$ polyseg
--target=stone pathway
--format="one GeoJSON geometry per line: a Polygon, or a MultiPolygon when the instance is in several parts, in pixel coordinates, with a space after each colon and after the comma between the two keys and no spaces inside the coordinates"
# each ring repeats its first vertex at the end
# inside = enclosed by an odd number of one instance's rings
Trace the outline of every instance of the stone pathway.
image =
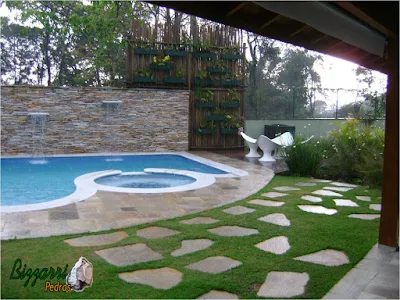
{"type": "Polygon", "coordinates": [[[381,204],[370,204],[369,207],[371,210],[380,211],[381,211],[381,204]]]}
{"type": "Polygon", "coordinates": [[[296,191],[301,190],[300,188],[285,186],[279,186],[281,187],[276,187],[273,189],[280,191],[296,191]]]}
{"type": "Polygon", "coordinates": [[[258,219],[258,220],[269,223],[281,226],[290,226],[291,222],[290,221],[284,214],[280,213],[273,213],[275,214],[270,214],[266,216],[259,218],[258,219]]]}
{"type": "Polygon", "coordinates": [[[271,253],[280,255],[285,253],[290,249],[290,245],[286,236],[277,236],[279,237],[274,237],[263,242],[257,244],[254,246],[266,252],[271,252],[271,253]]]}
{"type": "Polygon", "coordinates": [[[311,180],[311,182],[324,183],[329,183],[332,181],[330,180],[318,179],[315,179],[311,180]]]}
{"type": "Polygon", "coordinates": [[[380,215],[378,214],[352,214],[347,217],[352,218],[354,218],[366,220],[371,220],[375,219],[380,218],[380,215]]]}
{"type": "Polygon", "coordinates": [[[288,194],[276,192],[268,192],[261,195],[268,198],[276,198],[281,197],[289,195],[288,194]]]}
{"type": "Polygon", "coordinates": [[[322,198],[309,195],[305,195],[301,197],[301,199],[312,202],[317,203],[317,202],[321,202],[323,201],[322,198]]]}
{"type": "Polygon", "coordinates": [[[294,185],[304,187],[309,186],[316,186],[317,184],[318,183],[310,182],[299,182],[294,185]]]}
{"type": "Polygon", "coordinates": [[[130,283],[134,283],[148,285],[154,288],[158,289],[167,290],[179,284],[182,280],[183,275],[180,271],[167,267],[163,268],[155,269],[132,271],[134,272],[128,272],[117,274],[123,280],[130,283]]]}
{"type": "Polygon", "coordinates": [[[186,266],[186,268],[206,273],[212,274],[216,274],[224,272],[237,267],[241,265],[242,264],[241,262],[227,257],[221,256],[217,256],[213,257],[209,257],[205,259],[195,263],[186,266]]]}
{"type": "Polygon", "coordinates": [[[371,197],[369,196],[356,196],[357,199],[363,201],[371,201],[371,197]]]}
{"type": "Polygon", "coordinates": [[[351,184],[340,182],[332,182],[329,184],[342,187],[346,187],[355,188],[359,186],[357,185],[351,184]]]}
{"type": "Polygon", "coordinates": [[[254,209],[249,208],[242,206],[235,206],[230,208],[222,210],[224,212],[228,214],[235,215],[240,215],[254,212],[256,210],[254,209]]]}
{"type": "Polygon", "coordinates": [[[119,267],[131,265],[150,261],[159,260],[164,258],[161,254],[151,249],[147,245],[142,243],[136,244],[111,248],[95,251],[95,253],[111,264],[119,267]]]}
{"type": "Polygon", "coordinates": [[[335,201],[336,206],[341,206],[354,207],[358,207],[360,206],[356,203],[350,200],[346,199],[333,199],[334,203],[335,201]]]}
{"type": "Polygon", "coordinates": [[[237,226],[222,226],[217,228],[209,229],[208,231],[216,235],[221,236],[237,236],[235,237],[242,236],[247,236],[252,235],[259,234],[259,231],[255,229],[248,228],[237,226]]]}
{"type": "Polygon", "coordinates": [[[209,217],[197,217],[187,220],[183,220],[178,223],[185,224],[190,224],[188,225],[195,224],[212,224],[218,222],[220,220],[209,217]]]}
{"type": "Polygon", "coordinates": [[[327,250],[323,250],[310,254],[294,258],[295,260],[317,264],[328,266],[338,266],[349,263],[349,260],[346,254],[340,251],[328,249],[327,250]]]}
{"type": "Polygon", "coordinates": [[[174,230],[173,230],[166,228],[154,226],[153,226],[138,230],[136,233],[137,236],[142,237],[148,239],[157,239],[166,237],[178,234],[181,232],[174,230]]]}
{"type": "Polygon", "coordinates": [[[337,213],[337,210],[335,209],[329,209],[322,206],[316,205],[298,205],[299,208],[304,211],[317,214],[321,214],[332,215],[337,213]]]}
{"type": "Polygon", "coordinates": [[[254,199],[254,200],[247,201],[252,204],[255,204],[263,206],[272,207],[278,207],[284,205],[284,202],[273,201],[257,199],[254,199]]]}
{"type": "Polygon", "coordinates": [[[208,239],[197,239],[193,240],[186,240],[182,241],[182,244],[180,249],[178,249],[171,253],[172,256],[181,256],[187,254],[192,253],[209,248],[214,242],[208,239]]]}
{"type": "Polygon", "coordinates": [[[346,192],[351,190],[354,188],[342,187],[337,187],[325,186],[327,187],[323,187],[323,189],[335,191],[342,192],[346,192]]]}
{"type": "Polygon", "coordinates": [[[267,276],[265,281],[259,290],[257,296],[261,297],[270,298],[290,298],[304,294],[306,286],[309,280],[309,276],[307,273],[285,272],[268,272],[267,276]]]}
{"type": "Polygon", "coordinates": [[[64,242],[65,242],[71,246],[77,247],[81,247],[100,246],[112,244],[120,241],[128,237],[128,236],[124,231],[121,231],[117,232],[113,232],[115,233],[96,235],[84,236],[76,238],[64,240],[64,242]]]}
{"type": "Polygon", "coordinates": [[[239,299],[239,297],[237,295],[223,291],[213,290],[211,290],[211,291],[197,298],[198,299],[239,299]]]}
{"type": "Polygon", "coordinates": [[[340,194],[332,191],[326,190],[318,190],[313,192],[312,193],[312,194],[324,196],[331,196],[338,197],[342,197],[344,196],[340,194]]]}

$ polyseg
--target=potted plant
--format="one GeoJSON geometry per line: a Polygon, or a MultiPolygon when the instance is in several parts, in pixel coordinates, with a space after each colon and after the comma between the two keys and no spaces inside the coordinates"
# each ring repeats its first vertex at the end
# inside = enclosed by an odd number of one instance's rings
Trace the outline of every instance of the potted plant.
{"type": "Polygon", "coordinates": [[[222,85],[225,87],[240,86],[242,83],[241,78],[238,74],[228,73],[224,78],[222,85]]]}
{"type": "Polygon", "coordinates": [[[238,114],[231,115],[227,114],[226,116],[225,114],[226,120],[221,123],[220,134],[227,135],[227,134],[231,135],[238,134],[238,129],[244,126],[243,125],[244,118],[238,114]]]}
{"type": "Polygon", "coordinates": [[[155,44],[154,42],[145,42],[143,43],[137,44],[135,50],[135,54],[150,55],[157,55],[158,53],[158,49],[156,49],[155,44]]]}
{"type": "Polygon", "coordinates": [[[240,95],[237,90],[231,89],[229,89],[225,97],[224,101],[220,103],[220,107],[227,108],[236,108],[240,107],[240,95]]]}
{"type": "Polygon", "coordinates": [[[154,79],[154,75],[149,69],[145,68],[142,68],[144,69],[139,69],[135,71],[134,81],[136,82],[143,83],[155,83],[156,81],[155,77],[154,79]]]}
{"type": "Polygon", "coordinates": [[[195,102],[195,106],[198,108],[213,108],[217,106],[217,102],[213,101],[214,94],[211,90],[207,90],[198,88],[195,91],[195,97],[196,101],[195,102]]]}
{"type": "Polygon", "coordinates": [[[172,63],[170,57],[168,55],[162,58],[155,56],[153,58],[153,63],[149,65],[151,69],[162,70],[171,70],[172,68],[172,63]]]}
{"type": "Polygon", "coordinates": [[[225,121],[226,119],[226,113],[218,108],[216,108],[212,113],[212,114],[207,117],[207,120],[218,121],[225,121]]]}
{"type": "Polygon", "coordinates": [[[211,45],[209,40],[206,40],[202,42],[198,40],[193,43],[194,55],[197,58],[214,60],[217,58],[216,54],[211,52],[211,45]]]}
{"type": "Polygon", "coordinates": [[[220,60],[217,60],[210,65],[212,66],[207,67],[207,71],[210,73],[226,73],[228,69],[224,61],[220,60]]]}
{"type": "Polygon", "coordinates": [[[238,60],[243,59],[243,55],[240,52],[240,51],[239,47],[227,47],[223,49],[223,56],[222,54],[223,59],[230,60],[238,60]]]}
{"type": "Polygon", "coordinates": [[[215,123],[211,120],[207,120],[207,121],[201,124],[200,125],[199,127],[194,129],[195,133],[195,134],[199,134],[204,135],[214,134],[217,132],[215,123]]]}
{"type": "Polygon", "coordinates": [[[188,56],[188,52],[185,49],[185,47],[178,47],[181,45],[173,44],[169,44],[171,45],[167,45],[165,51],[164,49],[164,54],[169,56],[176,57],[184,57],[188,56]]]}
{"type": "Polygon", "coordinates": [[[196,72],[195,81],[195,85],[200,86],[212,86],[214,85],[213,81],[209,78],[209,74],[204,70],[200,70],[196,72]]]}
{"type": "Polygon", "coordinates": [[[174,84],[186,84],[185,73],[183,69],[181,69],[179,70],[172,75],[174,76],[169,77],[165,77],[164,80],[165,83],[174,84]]]}

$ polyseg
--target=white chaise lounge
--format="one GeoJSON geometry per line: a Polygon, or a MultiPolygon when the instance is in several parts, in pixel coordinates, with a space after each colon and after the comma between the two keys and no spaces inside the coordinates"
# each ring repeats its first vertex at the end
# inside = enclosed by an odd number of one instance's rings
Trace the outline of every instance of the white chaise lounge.
{"type": "Polygon", "coordinates": [[[257,140],[247,135],[243,132],[241,130],[240,135],[241,135],[248,146],[250,150],[249,153],[244,157],[251,158],[259,158],[260,156],[257,151],[258,147],[257,140]]]}
{"type": "Polygon", "coordinates": [[[264,162],[272,162],[277,161],[272,156],[272,152],[277,150],[280,145],[280,144],[264,135],[260,135],[257,140],[257,143],[263,152],[263,156],[259,159],[259,161],[264,162]]]}

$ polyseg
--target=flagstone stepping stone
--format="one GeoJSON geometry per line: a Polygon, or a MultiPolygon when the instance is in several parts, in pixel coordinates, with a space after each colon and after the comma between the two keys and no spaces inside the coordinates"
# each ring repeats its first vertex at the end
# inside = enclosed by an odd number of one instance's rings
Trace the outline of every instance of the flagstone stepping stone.
{"type": "Polygon", "coordinates": [[[268,192],[263,194],[262,195],[262,196],[270,198],[274,198],[281,197],[289,195],[288,194],[276,192],[268,192]]]}
{"type": "Polygon", "coordinates": [[[159,253],[153,250],[143,243],[136,244],[111,248],[95,251],[96,255],[97,254],[109,263],[116,266],[126,266],[135,264],[145,262],[163,259],[163,256],[159,253]]]}
{"type": "Polygon", "coordinates": [[[370,209],[378,211],[381,211],[381,204],[370,204],[369,207],[370,209]]]}
{"type": "Polygon", "coordinates": [[[321,214],[332,215],[337,213],[337,210],[335,209],[329,209],[319,205],[298,205],[299,208],[304,211],[317,214],[321,214]]]}
{"type": "Polygon", "coordinates": [[[329,190],[342,192],[346,192],[351,190],[354,188],[344,187],[335,187],[325,186],[327,187],[323,187],[323,189],[329,190]]]}
{"type": "Polygon", "coordinates": [[[349,260],[346,254],[340,251],[329,249],[325,250],[323,250],[310,254],[294,258],[296,260],[306,262],[328,266],[338,266],[346,264],[350,263],[349,262],[349,260]]]}
{"type": "Polygon", "coordinates": [[[354,188],[359,186],[357,185],[351,184],[340,182],[332,182],[329,184],[342,187],[347,187],[354,188]]]}
{"type": "Polygon", "coordinates": [[[173,230],[166,228],[154,226],[153,226],[142,229],[141,229],[136,232],[137,236],[142,237],[148,239],[155,239],[162,238],[174,235],[175,235],[181,232],[174,230],[173,230]]]}
{"type": "Polygon", "coordinates": [[[240,215],[254,212],[256,210],[254,209],[249,208],[242,206],[236,206],[226,209],[225,209],[222,211],[228,214],[235,215],[240,215]]]}
{"type": "Polygon", "coordinates": [[[332,181],[330,180],[318,179],[315,179],[311,180],[311,182],[325,183],[329,183],[332,181]]]}
{"type": "Polygon", "coordinates": [[[189,269],[212,274],[216,274],[221,273],[239,266],[242,264],[241,262],[227,257],[221,256],[216,256],[212,257],[209,257],[198,262],[185,266],[185,267],[189,269]]]}
{"type": "Polygon", "coordinates": [[[332,191],[326,190],[319,190],[312,192],[312,194],[324,196],[329,196],[342,197],[344,196],[340,194],[332,191]]]}
{"type": "Polygon", "coordinates": [[[119,273],[118,276],[123,280],[130,283],[135,283],[139,284],[148,285],[156,289],[167,290],[179,284],[182,280],[183,274],[179,271],[168,267],[164,267],[164,268],[141,270],[131,272],[119,273]]]}
{"type": "Polygon", "coordinates": [[[301,197],[301,199],[312,202],[321,202],[323,201],[322,198],[309,195],[305,195],[301,197]]]}
{"type": "Polygon", "coordinates": [[[209,229],[208,231],[219,236],[245,236],[254,235],[259,233],[259,231],[255,229],[248,228],[237,226],[222,226],[217,228],[209,229]]]}
{"type": "Polygon", "coordinates": [[[335,201],[336,206],[341,206],[354,207],[358,207],[360,206],[356,203],[350,200],[346,199],[333,199],[334,203],[335,201]]]}
{"type": "Polygon", "coordinates": [[[366,220],[371,220],[375,219],[380,218],[380,215],[378,214],[352,214],[347,217],[352,218],[356,218],[366,220]]]}
{"type": "Polygon", "coordinates": [[[282,186],[280,187],[276,187],[273,189],[280,191],[291,191],[302,190],[299,188],[286,186],[282,186]]]}
{"type": "Polygon", "coordinates": [[[270,298],[290,298],[301,295],[305,292],[305,287],[309,280],[309,276],[307,273],[287,272],[268,272],[267,276],[265,281],[259,290],[257,296],[261,297],[270,298]]]}
{"type": "Polygon", "coordinates": [[[206,249],[210,247],[214,242],[208,239],[197,239],[193,240],[186,240],[182,241],[181,248],[176,250],[170,254],[173,256],[180,256],[191,253],[206,249]]]}
{"type": "Polygon", "coordinates": [[[285,236],[277,236],[279,237],[274,237],[263,242],[257,244],[254,246],[264,251],[273,253],[274,254],[283,254],[287,252],[290,248],[289,241],[288,243],[288,238],[285,236]]]}
{"type": "Polygon", "coordinates": [[[197,298],[198,299],[239,299],[239,297],[237,295],[223,291],[211,290],[211,291],[197,298]]]}
{"type": "Polygon", "coordinates": [[[220,220],[209,217],[196,217],[188,220],[184,220],[180,221],[180,223],[185,224],[210,224],[214,223],[219,222],[219,221],[220,220]]]}
{"type": "Polygon", "coordinates": [[[116,232],[108,234],[93,235],[87,236],[83,236],[76,238],[64,240],[64,242],[65,242],[71,246],[77,247],[81,247],[100,246],[112,244],[120,241],[128,237],[127,233],[123,231],[118,231],[120,232],[116,232]]]}
{"type": "Polygon", "coordinates": [[[282,226],[290,226],[291,222],[290,221],[284,214],[280,213],[273,213],[275,214],[270,214],[260,218],[258,218],[258,220],[269,223],[282,226]]]}
{"type": "Polygon", "coordinates": [[[371,201],[371,197],[369,196],[356,196],[356,199],[363,201],[371,201]]]}
{"type": "Polygon", "coordinates": [[[294,185],[301,186],[316,186],[317,184],[313,182],[299,182],[294,185]]]}
{"type": "Polygon", "coordinates": [[[250,200],[249,203],[253,204],[262,205],[260,206],[275,207],[283,206],[284,202],[273,201],[257,199],[253,199],[255,200],[250,200]]]}

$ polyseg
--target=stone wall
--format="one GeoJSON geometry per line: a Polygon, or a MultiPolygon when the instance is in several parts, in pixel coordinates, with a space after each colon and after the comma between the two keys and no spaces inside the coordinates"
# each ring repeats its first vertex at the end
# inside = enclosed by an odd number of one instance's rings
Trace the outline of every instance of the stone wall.
{"type": "Polygon", "coordinates": [[[189,91],[177,90],[95,88],[74,88],[19,86],[2,86],[1,91],[1,155],[30,155],[36,145],[32,138],[32,123],[28,116],[28,112],[47,112],[49,116],[46,126],[43,153],[48,154],[97,153],[110,152],[140,152],[183,151],[188,149],[189,97],[189,91]],[[101,100],[121,100],[122,104],[117,114],[107,121],[105,117],[105,110],[101,100]]]}

